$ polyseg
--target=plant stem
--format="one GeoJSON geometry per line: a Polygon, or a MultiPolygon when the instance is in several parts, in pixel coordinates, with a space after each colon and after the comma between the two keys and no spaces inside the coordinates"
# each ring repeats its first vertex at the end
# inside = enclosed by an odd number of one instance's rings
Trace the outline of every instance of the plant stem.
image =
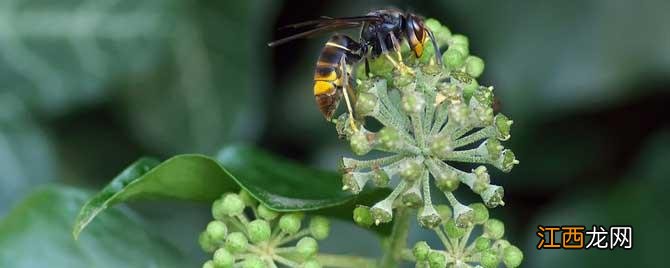
{"type": "Polygon", "coordinates": [[[279,242],[275,245],[278,245],[279,246],[300,238],[309,234],[310,232],[310,230],[308,229],[304,229],[292,235],[287,236],[279,240],[279,242]]]}
{"type": "Polygon", "coordinates": [[[412,262],[416,262],[416,259],[413,254],[412,249],[403,249],[402,251],[401,258],[406,261],[412,262]]]}
{"type": "Polygon", "coordinates": [[[495,128],[491,126],[490,126],[483,128],[467,136],[460,138],[456,139],[452,145],[456,148],[462,147],[471,144],[480,140],[495,137],[495,128]]]}
{"type": "Polygon", "coordinates": [[[406,247],[410,223],[410,214],[407,208],[399,207],[396,211],[393,228],[391,233],[389,247],[382,257],[380,267],[388,268],[397,267],[402,259],[402,252],[406,247]]]}
{"type": "Polygon", "coordinates": [[[376,263],[374,259],[358,256],[341,255],[333,254],[321,254],[321,253],[316,256],[318,262],[325,267],[349,268],[368,267],[376,267],[376,263]]]}

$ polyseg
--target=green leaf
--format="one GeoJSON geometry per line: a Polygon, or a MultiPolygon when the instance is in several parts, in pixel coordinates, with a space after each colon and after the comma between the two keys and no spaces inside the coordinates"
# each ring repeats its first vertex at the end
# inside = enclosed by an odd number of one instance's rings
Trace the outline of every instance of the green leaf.
{"type": "Polygon", "coordinates": [[[341,176],[335,172],[318,170],[305,167],[288,160],[282,159],[248,146],[230,146],[220,151],[216,158],[225,168],[233,174],[242,187],[248,191],[257,199],[278,211],[313,210],[342,204],[354,197],[341,189],[341,176]]]}
{"type": "Polygon", "coordinates": [[[24,268],[22,267],[69,267],[73,268],[108,267],[194,267],[198,262],[190,259],[175,248],[164,241],[146,232],[149,228],[137,221],[137,216],[130,215],[127,210],[112,209],[98,218],[98,223],[91,227],[88,233],[75,242],[69,234],[72,221],[78,209],[91,193],[72,188],[60,186],[47,186],[34,191],[8,214],[0,223],[0,267],[24,268]]]}
{"type": "Polygon", "coordinates": [[[275,210],[282,211],[307,211],[327,209],[320,213],[345,219],[351,219],[351,212],[356,204],[370,204],[388,194],[388,189],[381,189],[364,191],[356,197],[341,190],[340,177],[337,173],[311,169],[248,146],[239,145],[227,147],[220,152],[217,160],[201,155],[181,155],[171,158],[160,164],[155,160],[144,158],[134,163],[116,177],[106,187],[83,206],[77,218],[73,231],[75,238],[101,212],[117,203],[138,199],[172,198],[176,199],[211,202],[226,192],[238,191],[242,187],[262,203],[275,210]]]}
{"type": "Polygon", "coordinates": [[[76,239],[82,230],[101,212],[115,204],[135,199],[145,199],[168,198],[201,201],[210,201],[219,197],[222,192],[236,191],[238,187],[234,181],[230,179],[230,175],[215,161],[205,156],[199,155],[180,155],[169,159],[162,163],[152,158],[142,158],[133,163],[118,175],[102,190],[87,202],[81,209],[74,226],[73,234],[76,239]]]}
{"type": "Polygon", "coordinates": [[[175,1],[149,0],[89,1],[61,1],[47,2],[31,0],[22,1],[3,1],[0,5],[2,12],[2,23],[0,46],[3,55],[0,59],[0,72],[4,85],[12,85],[6,89],[14,92],[33,107],[49,116],[60,114],[74,107],[90,103],[103,97],[117,87],[111,86],[114,79],[144,72],[161,64],[160,57],[167,52],[166,48],[171,34],[170,24],[165,22],[176,21],[175,13],[170,11],[175,1]]]}

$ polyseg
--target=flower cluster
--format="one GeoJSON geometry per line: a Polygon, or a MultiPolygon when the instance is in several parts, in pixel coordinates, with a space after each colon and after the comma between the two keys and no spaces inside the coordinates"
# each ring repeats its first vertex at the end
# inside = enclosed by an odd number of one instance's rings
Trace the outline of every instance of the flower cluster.
{"type": "Polygon", "coordinates": [[[419,208],[418,221],[425,228],[436,228],[440,223],[452,221],[460,228],[473,225],[474,210],[459,202],[452,192],[463,183],[481,197],[485,206],[492,208],[503,204],[504,187],[492,184],[486,164],[508,173],[518,163],[513,152],[504,148],[501,142],[509,139],[512,121],[502,114],[494,115],[493,106],[494,102],[493,87],[479,85],[476,79],[484,70],[484,62],[479,57],[469,55],[468,38],[462,35],[452,35],[448,29],[434,20],[428,20],[426,24],[434,33],[440,47],[448,47],[442,57],[444,66],[437,66],[432,46],[429,42],[423,56],[419,59],[408,57],[400,63],[409,65],[399,69],[383,57],[373,60],[370,65],[373,76],[369,77],[359,72],[356,93],[354,124],[350,120],[348,113],[338,116],[336,128],[339,134],[348,139],[353,152],[358,155],[365,155],[374,150],[388,153],[384,157],[368,160],[345,158],[341,160],[340,169],[343,174],[343,189],[356,195],[370,182],[378,187],[394,187],[391,194],[370,208],[359,207],[354,215],[363,225],[369,219],[376,224],[392,221],[393,209],[399,206],[419,208]],[[431,196],[431,176],[434,186],[446,196],[452,211],[449,218],[442,217],[434,205],[431,196]],[[471,170],[464,171],[454,167],[453,162],[482,164],[471,170]],[[366,127],[378,122],[382,127],[376,131],[366,127]]]}
{"type": "Polygon", "coordinates": [[[203,250],[209,253],[213,253],[213,259],[206,262],[203,268],[220,268],[237,267],[252,268],[275,267],[279,265],[286,267],[317,268],[322,267],[316,259],[318,248],[317,240],[328,238],[330,230],[330,223],[327,218],[316,216],[311,217],[308,228],[301,229],[305,214],[299,213],[293,213],[281,214],[271,210],[262,204],[258,204],[248,193],[242,190],[239,194],[227,193],[213,203],[212,210],[213,219],[200,235],[199,242],[203,250]]]}
{"type": "Polygon", "coordinates": [[[464,228],[459,227],[451,217],[451,209],[443,205],[437,206],[438,213],[445,219],[450,219],[438,227],[433,229],[442,242],[445,250],[434,250],[424,241],[417,242],[414,246],[411,253],[416,262],[416,267],[482,267],[489,268],[498,267],[501,262],[507,267],[518,267],[523,259],[523,255],[519,248],[510,244],[507,240],[502,239],[504,232],[504,224],[496,219],[490,219],[486,207],[480,203],[469,205],[474,212],[473,224],[464,228]],[[478,237],[471,239],[470,237],[474,229],[479,226],[483,229],[482,234],[478,237]]]}

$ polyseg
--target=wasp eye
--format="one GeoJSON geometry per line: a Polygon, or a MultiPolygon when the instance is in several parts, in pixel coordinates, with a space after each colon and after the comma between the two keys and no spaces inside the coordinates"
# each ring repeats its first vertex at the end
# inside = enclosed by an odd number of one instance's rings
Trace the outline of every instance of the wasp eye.
{"type": "Polygon", "coordinates": [[[426,37],[425,28],[423,24],[416,18],[412,20],[412,21],[414,33],[418,40],[422,43],[424,42],[426,37]]]}

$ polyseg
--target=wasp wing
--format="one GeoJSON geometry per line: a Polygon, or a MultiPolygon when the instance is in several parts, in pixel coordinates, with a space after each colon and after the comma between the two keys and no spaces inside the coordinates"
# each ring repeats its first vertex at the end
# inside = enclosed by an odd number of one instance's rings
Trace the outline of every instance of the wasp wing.
{"type": "Polygon", "coordinates": [[[297,39],[306,37],[325,32],[335,31],[335,30],[352,28],[360,26],[366,22],[381,21],[381,18],[376,16],[359,16],[357,17],[349,17],[337,18],[323,17],[320,19],[307,21],[288,25],[281,27],[280,29],[292,28],[294,29],[306,27],[312,27],[313,29],[308,30],[268,43],[268,47],[277,46],[297,39]]]}
{"type": "Polygon", "coordinates": [[[359,25],[365,22],[380,22],[383,20],[378,16],[365,16],[345,17],[335,18],[323,16],[319,19],[306,21],[298,23],[286,25],[279,28],[279,29],[294,28],[294,29],[309,26],[319,27],[336,24],[354,24],[359,25]]]}

